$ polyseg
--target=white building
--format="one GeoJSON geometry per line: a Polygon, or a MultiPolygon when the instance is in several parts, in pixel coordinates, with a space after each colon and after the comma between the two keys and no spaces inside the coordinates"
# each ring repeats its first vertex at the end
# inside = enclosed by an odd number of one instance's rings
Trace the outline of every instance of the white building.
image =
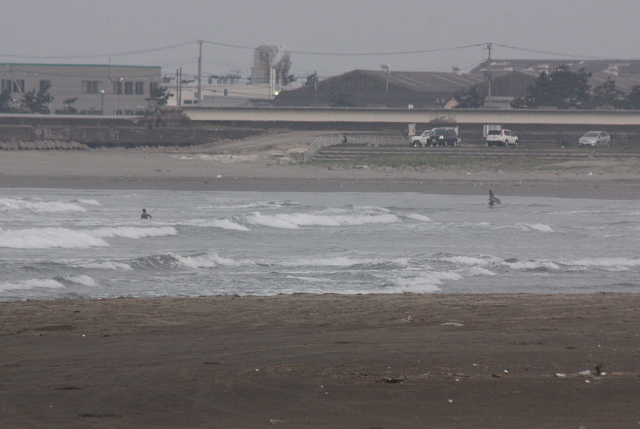
{"type": "Polygon", "coordinates": [[[88,65],[64,64],[36,64],[2,63],[0,67],[1,91],[9,91],[14,100],[20,100],[22,95],[33,90],[37,93],[43,86],[49,85],[48,93],[54,98],[49,107],[51,113],[62,113],[67,106],[74,108],[80,114],[128,115],[139,115],[149,108],[150,92],[161,86],[161,66],[88,65]]]}

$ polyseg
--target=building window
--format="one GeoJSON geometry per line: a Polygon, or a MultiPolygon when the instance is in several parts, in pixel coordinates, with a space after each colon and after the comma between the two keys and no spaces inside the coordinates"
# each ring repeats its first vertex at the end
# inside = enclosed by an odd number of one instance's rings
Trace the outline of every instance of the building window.
{"type": "Polygon", "coordinates": [[[25,83],[24,79],[2,79],[2,92],[6,91],[11,92],[15,92],[24,93],[25,83]]]}
{"type": "Polygon", "coordinates": [[[123,82],[121,81],[114,81],[113,84],[113,93],[116,94],[122,94],[123,92],[123,82]]]}
{"type": "Polygon", "coordinates": [[[83,81],[82,84],[82,93],[85,94],[97,94],[99,93],[100,81],[83,81]]]}
{"type": "Polygon", "coordinates": [[[153,95],[159,88],[159,84],[156,82],[150,82],[149,87],[150,91],[150,95],[153,95]]]}
{"type": "Polygon", "coordinates": [[[138,95],[144,95],[144,82],[135,82],[135,94],[138,95]]]}
{"type": "Polygon", "coordinates": [[[132,95],[133,93],[134,84],[135,83],[127,81],[129,82],[125,82],[125,94],[128,95],[132,95]]]}

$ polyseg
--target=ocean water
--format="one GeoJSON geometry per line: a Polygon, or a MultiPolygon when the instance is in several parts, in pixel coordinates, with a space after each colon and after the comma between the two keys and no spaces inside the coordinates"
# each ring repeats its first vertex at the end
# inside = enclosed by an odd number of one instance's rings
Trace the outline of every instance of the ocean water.
{"type": "Polygon", "coordinates": [[[3,189],[0,198],[0,300],[79,298],[225,295],[265,295],[303,293],[367,294],[372,293],[559,293],[640,292],[640,201],[599,200],[500,196],[503,204],[490,209],[484,196],[459,196],[412,193],[291,193],[3,189]],[[146,208],[153,218],[140,220],[141,208],[146,208]]]}

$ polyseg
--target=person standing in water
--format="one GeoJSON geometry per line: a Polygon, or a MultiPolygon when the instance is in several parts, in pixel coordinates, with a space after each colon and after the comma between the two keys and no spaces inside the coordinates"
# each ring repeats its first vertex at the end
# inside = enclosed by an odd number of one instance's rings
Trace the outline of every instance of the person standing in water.
{"type": "Polygon", "coordinates": [[[496,197],[495,196],[491,190],[489,190],[489,207],[493,207],[495,203],[496,204],[501,204],[500,200],[496,197]]]}
{"type": "Polygon", "coordinates": [[[142,210],[141,219],[149,219],[153,217],[145,211],[147,210],[143,208],[142,210]]]}

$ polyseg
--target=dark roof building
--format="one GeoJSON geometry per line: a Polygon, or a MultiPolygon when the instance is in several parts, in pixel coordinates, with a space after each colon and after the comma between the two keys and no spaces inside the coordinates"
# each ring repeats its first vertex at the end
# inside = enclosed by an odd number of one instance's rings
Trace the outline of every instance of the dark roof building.
{"type": "Polygon", "coordinates": [[[410,105],[416,108],[443,108],[451,100],[456,92],[469,89],[483,83],[485,79],[482,74],[473,74],[461,73],[457,70],[450,72],[412,72],[392,71],[385,68],[379,71],[356,70],[320,81],[315,84],[292,90],[282,92],[275,97],[272,105],[292,107],[354,107],[377,108],[406,108],[410,105]]]}

